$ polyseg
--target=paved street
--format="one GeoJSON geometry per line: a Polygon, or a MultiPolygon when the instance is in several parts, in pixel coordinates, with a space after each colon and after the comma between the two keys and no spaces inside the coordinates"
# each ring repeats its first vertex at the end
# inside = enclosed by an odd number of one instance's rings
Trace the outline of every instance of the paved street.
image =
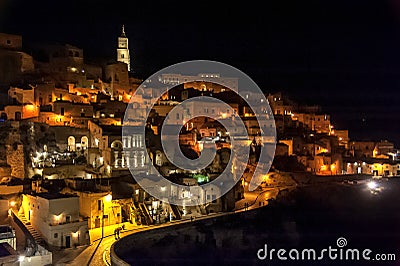
{"type": "MultiPolygon", "coordinates": [[[[109,265],[109,251],[111,246],[116,240],[113,234],[111,234],[99,240],[94,242],[88,247],[78,256],[74,257],[70,257],[70,259],[64,259],[65,262],[60,262],[54,264],[58,265],[73,265],[77,266],[88,265],[109,265]]],[[[165,223],[166,224],[147,226],[135,226],[120,233],[121,238],[134,233],[147,230],[175,225],[175,224],[190,223],[190,219],[185,219],[187,220],[182,220],[165,223]]],[[[204,217],[196,218],[196,220],[209,219],[207,218],[221,216],[227,213],[220,213],[216,214],[205,215],[204,217]]]]}
{"type": "Polygon", "coordinates": [[[260,207],[267,205],[269,199],[274,198],[278,195],[279,191],[279,189],[275,188],[271,189],[267,189],[259,191],[247,192],[245,192],[245,198],[237,202],[236,202],[235,206],[236,212],[248,210],[260,207]],[[246,207],[246,203],[247,205],[247,210],[246,207]]]}
{"type": "Polygon", "coordinates": [[[268,204],[268,200],[276,198],[280,191],[293,188],[296,186],[283,186],[279,187],[269,188],[264,188],[261,190],[255,190],[250,192],[248,191],[244,193],[244,199],[241,200],[236,202],[235,207],[235,212],[237,212],[249,210],[265,206],[268,204]],[[246,209],[246,205],[247,203],[247,207],[246,209]]]}
{"type": "MultiPolygon", "coordinates": [[[[55,265],[72,265],[76,266],[89,265],[97,266],[109,265],[109,252],[111,246],[116,240],[113,234],[115,228],[119,226],[113,225],[104,229],[104,237],[101,241],[101,227],[91,232],[91,238],[96,240],[82,252],[77,257],[75,253],[71,252],[71,255],[67,254],[61,259],[55,262],[55,265]]],[[[248,210],[261,207],[267,205],[269,199],[274,198],[278,195],[280,189],[289,188],[287,187],[283,187],[279,188],[265,188],[261,190],[257,190],[250,192],[245,192],[245,198],[237,202],[236,205],[235,212],[245,211],[245,203],[248,203],[248,210]]],[[[175,221],[159,225],[145,226],[139,226],[125,223],[126,230],[123,231],[119,234],[121,238],[140,231],[150,230],[155,228],[171,226],[177,224],[186,223],[190,222],[190,218],[185,220],[175,221]]],[[[211,214],[196,218],[196,220],[203,219],[207,219],[211,217],[215,217],[230,214],[230,212],[225,213],[211,214]]]]}
{"type": "MultiPolygon", "coordinates": [[[[98,228],[90,232],[92,239],[95,239],[84,251],[77,256],[66,256],[56,263],[56,265],[80,265],[78,266],[87,265],[106,265],[103,259],[103,254],[107,250],[108,252],[110,247],[116,240],[114,234],[114,229],[121,225],[112,225],[114,226],[109,226],[104,229],[104,237],[105,238],[101,239],[101,228],[98,228]]],[[[153,227],[149,226],[139,226],[125,223],[125,230],[120,233],[120,238],[130,234],[140,231],[146,230],[153,227]]]]}

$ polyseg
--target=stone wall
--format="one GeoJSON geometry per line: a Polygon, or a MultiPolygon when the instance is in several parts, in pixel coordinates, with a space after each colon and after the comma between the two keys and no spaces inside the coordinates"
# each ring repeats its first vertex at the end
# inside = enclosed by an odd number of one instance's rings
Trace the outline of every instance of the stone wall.
{"type": "Polygon", "coordinates": [[[0,165],[0,178],[5,177],[10,177],[11,175],[11,167],[8,165],[0,165]]]}
{"type": "Polygon", "coordinates": [[[7,163],[11,168],[11,176],[23,179],[25,176],[25,166],[24,153],[23,146],[24,145],[15,143],[11,145],[6,145],[6,149],[7,163]]]}

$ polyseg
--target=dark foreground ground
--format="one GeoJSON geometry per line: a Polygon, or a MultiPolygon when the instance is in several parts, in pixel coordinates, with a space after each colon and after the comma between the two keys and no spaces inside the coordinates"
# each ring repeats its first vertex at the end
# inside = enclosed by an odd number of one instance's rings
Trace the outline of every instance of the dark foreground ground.
{"type": "MultiPolygon", "coordinates": [[[[400,179],[378,180],[379,192],[371,193],[371,189],[363,182],[356,184],[328,183],[307,185],[287,194],[283,194],[274,202],[265,207],[252,211],[225,216],[206,221],[196,221],[190,224],[136,234],[123,239],[116,244],[115,250],[119,256],[132,265],[400,265],[400,179]],[[258,249],[264,248],[267,243],[268,250],[284,248],[288,251],[295,248],[300,251],[300,259],[302,249],[316,249],[318,259],[322,249],[331,247],[337,249],[338,259],[340,250],[360,249],[360,260],[342,259],[331,260],[326,252],[322,260],[279,260],[275,252],[272,259],[259,260],[257,256],[258,249]],[[373,258],[378,254],[395,254],[397,261],[378,261],[373,258]],[[370,261],[361,259],[363,249],[371,249],[370,261]],[[347,240],[347,246],[338,248],[336,240],[341,237],[347,240]]],[[[284,256],[289,257],[287,252],[284,256]]]]}

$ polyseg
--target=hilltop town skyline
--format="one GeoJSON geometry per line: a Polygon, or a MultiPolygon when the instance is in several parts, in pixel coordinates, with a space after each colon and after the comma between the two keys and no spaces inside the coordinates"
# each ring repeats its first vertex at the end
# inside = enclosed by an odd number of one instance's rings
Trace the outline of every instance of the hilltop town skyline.
{"type": "Polygon", "coordinates": [[[56,265],[184,265],[236,265],[266,263],[281,264],[283,250],[296,265],[307,265],[316,259],[317,250],[322,250],[317,264],[338,262],[348,264],[359,260],[397,262],[400,174],[400,51],[400,5],[394,0],[369,1],[271,1],[261,4],[246,2],[172,2],[80,0],[38,1],[0,0],[0,264],[25,266],[56,265]],[[331,249],[340,252],[340,257],[332,258],[331,249]],[[329,258],[322,256],[329,246],[329,258]]]}
{"type": "Polygon", "coordinates": [[[65,12],[46,12],[57,7],[50,1],[28,3],[5,1],[0,12],[0,31],[23,35],[25,44],[40,43],[69,43],[83,49],[87,60],[109,60],[115,58],[115,38],[119,35],[121,25],[125,23],[130,41],[133,73],[144,78],[169,65],[189,60],[204,59],[220,61],[235,66],[249,75],[266,92],[284,91],[299,102],[322,105],[324,110],[330,114],[338,128],[350,128],[354,138],[362,139],[387,139],[399,143],[399,120],[395,114],[399,112],[396,102],[399,97],[398,91],[397,71],[400,67],[400,58],[398,54],[400,23],[397,18],[398,6],[390,1],[382,1],[380,5],[370,1],[348,3],[344,2],[324,6],[313,2],[301,4],[292,3],[287,7],[283,4],[271,3],[265,14],[255,6],[240,7],[220,4],[214,8],[210,5],[199,6],[198,14],[207,13],[207,19],[192,19],[186,6],[162,4],[156,8],[144,3],[137,3],[132,7],[123,8],[111,2],[100,2],[95,5],[90,1],[82,3],[71,1],[65,4],[65,12]],[[88,10],[83,16],[78,10],[88,10]],[[387,118],[393,122],[389,124],[383,121],[387,118]],[[177,12],[165,12],[173,9],[177,12]]]}

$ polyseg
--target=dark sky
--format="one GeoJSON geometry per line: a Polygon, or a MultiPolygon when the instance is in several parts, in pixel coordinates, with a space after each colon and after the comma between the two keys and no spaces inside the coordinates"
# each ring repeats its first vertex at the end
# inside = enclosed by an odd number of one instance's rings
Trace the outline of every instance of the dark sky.
{"type": "Polygon", "coordinates": [[[40,1],[0,0],[0,32],[23,34],[25,44],[39,41],[69,43],[83,48],[86,58],[115,58],[116,38],[120,32],[120,25],[124,23],[130,42],[133,69],[137,75],[145,77],[163,67],[186,60],[205,59],[220,61],[237,67],[252,77],[264,91],[284,91],[300,102],[321,104],[326,112],[331,113],[335,128],[349,128],[351,138],[391,139],[400,145],[400,101],[400,0],[294,1],[276,0],[266,2],[265,7],[252,2],[240,1],[237,5],[232,1],[227,3],[198,1],[174,2],[105,1],[45,0],[40,1]]]}

